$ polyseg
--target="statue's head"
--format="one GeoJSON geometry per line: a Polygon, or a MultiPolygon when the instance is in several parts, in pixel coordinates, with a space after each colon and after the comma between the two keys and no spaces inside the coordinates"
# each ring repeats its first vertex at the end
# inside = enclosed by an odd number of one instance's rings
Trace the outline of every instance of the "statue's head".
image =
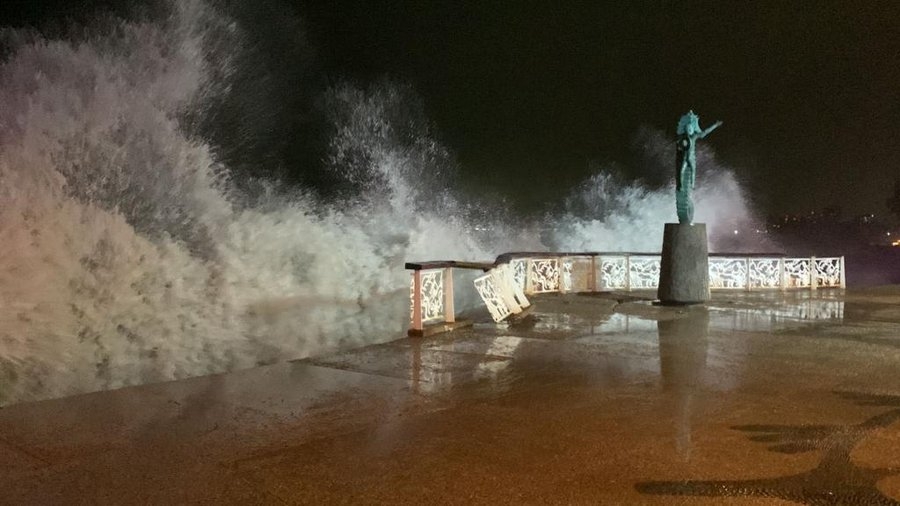
{"type": "Polygon", "coordinates": [[[682,116],[679,121],[676,134],[681,135],[691,135],[698,134],[702,131],[699,126],[699,117],[691,110],[682,116]]]}

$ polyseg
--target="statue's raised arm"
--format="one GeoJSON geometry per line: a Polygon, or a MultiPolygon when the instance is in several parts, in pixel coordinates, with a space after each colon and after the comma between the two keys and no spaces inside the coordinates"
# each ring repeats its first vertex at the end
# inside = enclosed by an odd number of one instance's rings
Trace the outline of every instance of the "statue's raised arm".
{"type": "Polygon", "coordinates": [[[700,133],[700,137],[701,139],[712,133],[712,131],[722,126],[722,122],[720,121],[716,121],[716,122],[712,124],[713,125],[700,133]]]}
{"type": "Polygon", "coordinates": [[[721,121],[717,121],[712,125],[705,130],[700,134],[700,138],[704,138],[713,131],[717,128],[723,124],[723,122],[721,121]]]}

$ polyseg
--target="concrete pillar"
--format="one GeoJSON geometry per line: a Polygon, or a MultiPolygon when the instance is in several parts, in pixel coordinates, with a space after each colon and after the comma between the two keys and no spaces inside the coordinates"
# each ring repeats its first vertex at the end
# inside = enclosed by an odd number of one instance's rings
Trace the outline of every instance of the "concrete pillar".
{"type": "Polygon", "coordinates": [[[658,296],[660,302],[666,304],[684,304],[701,303],[709,300],[709,275],[707,234],[705,224],[687,224],[665,223],[658,296]]]}

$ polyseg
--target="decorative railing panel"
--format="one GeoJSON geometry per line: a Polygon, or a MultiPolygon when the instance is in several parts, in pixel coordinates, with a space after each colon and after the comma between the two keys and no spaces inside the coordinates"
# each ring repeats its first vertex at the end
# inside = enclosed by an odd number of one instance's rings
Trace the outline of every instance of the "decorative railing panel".
{"type": "Polygon", "coordinates": [[[522,288],[515,279],[515,273],[511,265],[500,265],[492,271],[498,276],[507,289],[503,292],[510,301],[509,304],[514,306],[513,311],[517,313],[531,305],[522,288]]]}
{"type": "Polygon", "coordinates": [[[812,262],[810,258],[784,258],[784,264],[785,274],[783,283],[785,288],[805,288],[811,286],[811,268],[812,262]]]}
{"type": "Polygon", "coordinates": [[[776,258],[748,258],[750,288],[779,288],[782,283],[782,259],[776,258]]]}
{"type": "MultiPolygon", "coordinates": [[[[421,299],[422,323],[437,320],[443,320],[445,316],[444,311],[444,300],[443,269],[421,270],[421,299]]],[[[415,305],[415,289],[413,280],[410,287],[410,313],[412,319],[414,317],[415,305]]]]}
{"type": "Polygon", "coordinates": [[[527,259],[517,259],[510,261],[509,265],[513,276],[514,281],[520,290],[524,291],[527,287],[526,283],[527,279],[527,259]]]}
{"type": "Polygon", "coordinates": [[[569,256],[561,259],[562,271],[562,291],[567,292],[582,292],[594,290],[594,277],[596,273],[591,270],[596,268],[596,262],[593,256],[569,256]]]}
{"type": "Polygon", "coordinates": [[[542,259],[530,259],[529,264],[528,277],[529,291],[533,293],[542,293],[559,291],[560,283],[560,278],[559,259],[555,258],[546,258],[542,259]]]}
{"type": "Polygon", "coordinates": [[[512,313],[519,313],[523,308],[528,306],[529,303],[523,292],[515,283],[512,271],[508,264],[500,264],[489,272],[494,277],[494,283],[497,285],[499,293],[512,313]]]}
{"type": "Polygon", "coordinates": [[[574,269],[574,259],[570,257],[564,257],[560,259],[560,267],[561,265],[560,273],[561,277],[560,282],[560,291],[567,292],[573,291],[574,287],[573,273],[574,269]]]}
{"type": "Polygon", "coordinates": [[[660,272],[660,257],[640,256],[630,256],[630,265],[629,278],[630,280],[629,289],[652,289],[658,287],[660,272]]]}
{"type": "Polygon", "coordinates": [[[484,302],[489,312],[494,320],[499,322],[513,313],[513,311],[504,299],[495,277],[490,272],[484,275],[475,279],[474,284],[476,290],[484,302]]]}
{"type": "Polygon", "coordinates": [[[841,257],[834,257],[830,258],[814,258],[817,281],[819,287],[838,287],[844,285],[844,272],[842,266],[842,261],[841,257]]]}
{"type": "Polygon", "coordinates": [[[599,290],[606,290],[623,289],[627,287],[628,277],[628,264],[627,257],[623,256],[609,257],[600,257],[600,277],[599,290]]]}
{"type": "Polygon", "coordinates": [[[746,288],[748,276],[747,267],[747,259],[741,258],[709,258],[709,281],[711,289],[737,289],[746,288]]]}

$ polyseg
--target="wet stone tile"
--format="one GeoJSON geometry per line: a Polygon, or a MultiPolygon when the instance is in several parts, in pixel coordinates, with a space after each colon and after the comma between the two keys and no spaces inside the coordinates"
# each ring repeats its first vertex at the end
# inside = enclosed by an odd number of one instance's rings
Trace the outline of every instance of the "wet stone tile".
{"type": "Polygon", "coordinates": [[[23,450],[15,447],[0,439],[0,476],[13,476],[30,473],[36,469],[46,466],[47,464],[44,460],[23,450]]]}

